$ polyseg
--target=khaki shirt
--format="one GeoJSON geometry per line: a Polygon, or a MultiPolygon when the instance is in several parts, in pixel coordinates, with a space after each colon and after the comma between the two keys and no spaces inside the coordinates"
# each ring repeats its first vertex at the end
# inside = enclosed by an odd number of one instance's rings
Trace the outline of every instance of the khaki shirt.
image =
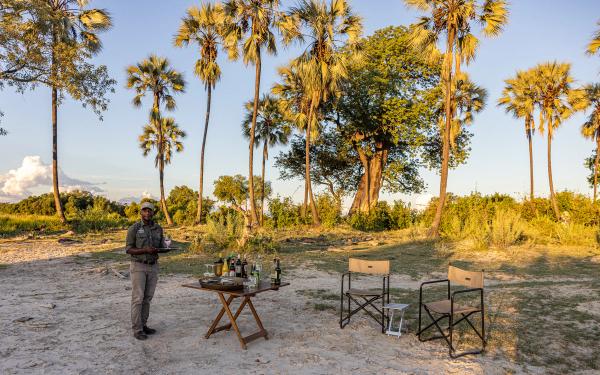
{"type": "MultiPolygon", "coordinates": [[[[132,248],[137,248],[139,249],[147,247],[151,247],[158,248],[162,247],[163,241],[163,230],[161,226],[154,222],[150,222],[147,226],[140,220],[131,226],[128,230],[126,241],[126,251],[132,248]]],[[[158,254],[141,254],[139,255],[131,255],[132,260],[136,260],[152,262],[152,261],[156,262],[158,259],[158,254]]]]}

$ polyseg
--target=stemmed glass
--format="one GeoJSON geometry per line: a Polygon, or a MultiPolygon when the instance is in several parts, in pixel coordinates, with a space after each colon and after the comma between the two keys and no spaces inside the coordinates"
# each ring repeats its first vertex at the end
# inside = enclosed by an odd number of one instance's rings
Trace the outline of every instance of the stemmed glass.
{"type": "Polygon", "coordinates": [[[214,269],[215,265],[213,264],[205,264],[206,270],[206,271],[204,274],[205,277],[215,277],[214,269]]]}
{"type": "Polygon", "coordinates": [[[172,242],[172,240],[169,236],[165,236],[164,238],[164,242],[165,248],[169,249],[172,242]]]}

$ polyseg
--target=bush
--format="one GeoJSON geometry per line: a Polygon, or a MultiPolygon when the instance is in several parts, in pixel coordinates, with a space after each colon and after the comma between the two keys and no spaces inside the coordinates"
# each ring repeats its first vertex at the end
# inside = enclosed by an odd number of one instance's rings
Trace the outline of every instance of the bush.
{"type": "Polygon", "coordinates": [[[241,237],[243,228],[243,219],[240,214],[235,215],[229,212],[226,217],[221,216],[216,220],[211,217],[208,218],[206,229],[203,239],[203,242],[210,242],[218,249],[224,249],[230,247],[237,247],[237,240],[241,237]]]}
{"type": "Polygon", "coordinates": [[[324,193],[317,196],[316,199],[316,204],[320,220],[322,225],[327,228],[333,228],[341,222],[341,202],[337,201],[331,194],[324,193]]]}
{"type": "Polygon", "coordinates": [[[352,228],[362,231],[382,231],[391,228],[392,220],[389,206],[386,201],[381,201],[368,213],[358,212],[350,217],[349,222],[352,228]]]}
{"type": "Polygon", "coordinates": [[[278,196],[277,197],[269,200],[268,202],[269,216],[265,218],[265,222],[266,226],[275,229],[290,228],[300,226],[298,225],[306,224],[306,220],[303,220],[301,216],[301,205],[295,204],[290,197],[286,197],[282,198],[278,196]]]}
{"type": "Polygon", "coordinates": [[[109,229],[124,228],[130,224],[128,220],[122,216],[116,213],[109,213],[91,208],[89,208],[84,211],[78,212],[76,216],[70,219],[70,223],[74,231],[82,233],[92,231],[100,231],[109,229]]]}
{"type": "Polygon", "coordinates": [[[264,233],[257,233],[248,237],[248,238],[243,248],[244,252],[263,254],[271,254],[277,251],[278,247],[272,236],[268,234],[264,233]]]}
{"type": "Polygon", "coordinates": [[[62,231],[68,229],[68,227],[62,224],[57,216],[33,215],[24,215],[0,214],[0,237],[12,236],[32,232],[44,232],[49,233],[62,231]]]}
{"type": "Polygon", "coordinates": [[[525,239],[524,233],[526,228],[526,225],[522,219],[520,213],[509,209],[502,208],[496,210],[495,215],[490,226],[490,244],[502,248],[506,248],[522,241],[525,239]]]}
{"type": "Polygon", "coordinates": [[[416,223],[418,215],[418,213],[410,208],[410,205],[405,203],[400,200],[396,200],[390,212],[390,229],[403,229],[408,228],[416,223]]]}

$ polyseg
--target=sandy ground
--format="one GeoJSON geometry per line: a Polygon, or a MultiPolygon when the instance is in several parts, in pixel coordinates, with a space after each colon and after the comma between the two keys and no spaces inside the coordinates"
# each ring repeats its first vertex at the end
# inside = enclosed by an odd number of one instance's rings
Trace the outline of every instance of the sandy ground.
{"type": "MultiPolygon", "coordinates": [[[[0,262],[11,265],[0,270],[0,374],[38,373],[49,374],[219,374],[230,373],[253,374],[499,374],[519,372],[519,366],[484,356],[468,357],[452,361],[441,342],[420,343],[412,332],[399,338],[382,335],[373,321],[359,317],[341,331],[334,311],[316,311],[306,298],[295,292],[300,289],[326,289],[338,294],[339,282],[337,275],[322,273],[308,275],[299,270],[292,277],[292,286],[257,296],[253,301],[270,336],[269,340],[260,339],[249,344],[248,350],[242,350],[233,331],[217,333],[205,340],[204,334],[220,307],[216,295],[181,287],[183,283],[196,282],[189,276],[161,276],[152,306],[149,324],[159,332],[142,343],[131,336],[129,315],[130,281],[108,273],[97,272],[102,264],[76,254],[89,250],[89,245],[82,244],[70,246],[29,241],[0,243],[0,262]]],[[[246,310],[239,321],[243,334],[250,334],[257,328],[246,310]]],[[[414,287],[413,282],[400,278],[391,282],[397,287],[414,287]]]]}

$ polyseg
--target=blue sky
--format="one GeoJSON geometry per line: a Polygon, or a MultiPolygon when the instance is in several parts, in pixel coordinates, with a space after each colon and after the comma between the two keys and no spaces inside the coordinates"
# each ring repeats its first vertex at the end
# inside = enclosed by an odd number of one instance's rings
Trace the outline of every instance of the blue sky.
{"type": "MultiPolygon", "coordinates": [[[[166,188],[184,184],[197,189],[199,160],[206,96],[202,86],[192,72],[197,53],[194,48],[180,49],[172,46],[172,39],[187,8],[199,2],[185,0],[157,1],[127,0],[92,0],[91,5],[109,10],[113,16],[114,28],[102,35],[104,50],[94,59],[97,64],[107,64],[110,73],[118,82],[109,107],[102,122],[89,110],[68,98],[59,109],[59,163],[65,175],[73,181],[93,184],[112,199],[141,195],[145,191],[158,197],[158,175],[151,158],[143,158],[136,140],[147,117],[149,101],[145,101],[141,110],[131,105],[132,92],[124,87],[126,66],[137,62],[152,53],[168,57],[176,69],[183,71],[188,84],[186,93],[177,97],[177,110],[171,114],[187,133],[184,152],[175,156],[171,165],[166,168],[166,188]]],[[[448,190],[457,194],[502,192],[517,196],[525,195],[529,188],[527,145],[522,122],[514,119],[495,105],[503,86],[503,80],[513,75],[517,69],[526,69],[540,62],[555,60],[572,63],[572,74],[581,84],[600,80],[600,58],[585,56],[584,51],[600,17],[597,0],[562,1],[512,0],[510,4],[509,24],[497,39],[483,39],[475,61],[466,68],[473,80],[489,91],[488,106],[476,119],[471,128],[474,134],[469,162],[450,173],[448,190]]],[[[230,61],[221,55],[222,78],[214,92],[206,154],[205,186],[208,194],[212,192],[212,180],[224,174],[247,174],[248,143],[241,135],[242,104],[253,96],[254,68],[230,61]]],[[[49,164],[51,159],[50,92],[44,86],[20,96],[7,88],[0,94],[0,108],[5,114],[1,123],[11,134],[0,138],[0,187],[22,164],[26,156],[40,156],[43,163],[49,164]]],[[[593,144],[580,136],[579,128],[586,115],[580,114],[568,121],[556,132],[553,148],[553,167],[556,190],[567,189],[589,194],[583,160],[593,151],[593,144]]],[[[350,0],[354,10],[363,17],[365,34],[390,25],[410,25],[419,14],[406,8],[401,0],[350,0]]],[[[546,139],[536,134],[534,141],[534,153],[536,194],[547,195],[546,139]]],[[[280,48],[279,56],[264,58],[261,90],[265,93],[277,79],[276,68],[296,56],[298,48],[280,48]]],[[[276,192],[301,200],[303,181],[279,181],[277,169],[268,167],[267,174],[276,192]]],[[[401,198],[419,203],[438,192],[438,175],[424,169],[422,174],[428,186],[426,194],[411,197],[383,194],[384,200],[401,198]]],[[[29,187],[26,191],[37,193],[50,191],[46,179],[29,187]]],[[[255,169],[259,172],[260,160],[258,156],[255,169]]]]}

